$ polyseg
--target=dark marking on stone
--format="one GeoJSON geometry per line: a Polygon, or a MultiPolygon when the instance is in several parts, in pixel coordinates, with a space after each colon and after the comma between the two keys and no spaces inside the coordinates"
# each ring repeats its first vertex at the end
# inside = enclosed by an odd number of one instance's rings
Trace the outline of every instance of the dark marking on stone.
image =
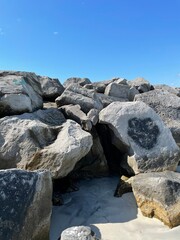
{"type": "Polygon", "coordinates": [[[36,187],[36,183],[38,178],[37,174],[30,172],[16,171],[10,170],[6,172],[1,170],[0,174],[0,239],[15,239],[17,234],[21,232],[25,218],[27,210],[31,203],[33,199],[36,187]]]}
{"type": "Polygon", "coordinates": [[[151,149],[156,145],[158,136],[160,132],[158,127],[152,119],[150,118],[141,119],[137,118],[133,118],[128,121],[128,134],[135,142],[135,143],[141,147],[146,149],[149,150],[151,149]]]}

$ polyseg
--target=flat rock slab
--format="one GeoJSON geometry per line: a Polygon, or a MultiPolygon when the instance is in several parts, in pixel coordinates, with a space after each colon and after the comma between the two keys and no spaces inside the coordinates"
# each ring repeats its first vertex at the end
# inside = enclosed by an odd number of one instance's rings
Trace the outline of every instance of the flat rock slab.
{"type": "Polygon", "coordinates": [[[49,231],[52,205],[51,201],[52,197],[52,182],[50,173],[48,171],[30,172],[14,169],[9,170],[0,170],[0,207],[0,239],[5,240],[7,239],[20,240],[30,239],[33,240],[37,239],[42,240],[49,240],[49,231]]]}
{"type": "Polygon", "coordinates": [[[171,228],[180,225],[180,173],[167,171],[159,173],[148,173],[140,174],[134,177],[132,183],[133,192],[137,202],[138,206],[141,210],[144,216],[151,217],[155,217],[159,219],[171,228]]]}
{"type": "Polygon", "coordinates": [[[99,113],[99,118],[100,122],[108,125],[112,130],[116,138],[119,142],[117,142],[117,146],[121,151],[125,151],[126,149],[129,156],[128,163],[131,167],[135,173],[144,172],[158,171],[171,170],[175,170],[177,166],[179,159],[179,149],[174,140],[170,131],[164,124],[160,117],[156,114],[154,110],[142,102],[114,102],[108,106],[99,113]]]}

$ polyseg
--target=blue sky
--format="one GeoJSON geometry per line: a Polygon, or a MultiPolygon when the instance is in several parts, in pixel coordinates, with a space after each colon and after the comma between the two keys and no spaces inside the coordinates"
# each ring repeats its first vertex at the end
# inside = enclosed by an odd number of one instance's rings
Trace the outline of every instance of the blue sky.
{"type": "Polygon", "coordinates": [[[96,81],[108,79],[115,77],[123,77],[131,80],[141,75],[152,83],[164,83],[170,85],[180,86],[180,0],[42,0],[0,0],[0,69],[32,71],[42,75],[46,75],[50,77],[57,77],[62,82],[69,77],[75,76],[80,77],[89,77],[92,81],[96,81]]]}

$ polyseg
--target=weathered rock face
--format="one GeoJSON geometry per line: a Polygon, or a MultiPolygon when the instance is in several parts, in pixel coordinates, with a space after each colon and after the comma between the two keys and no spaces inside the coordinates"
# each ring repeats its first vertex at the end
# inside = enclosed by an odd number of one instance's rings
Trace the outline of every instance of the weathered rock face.
{"type": "Polygon", "coordinates": [[[91,81],[87,78],[83,78],[71,77],[73,78],[69,78],[64,82],[63,86],[66,88],[70,85],[75,84],[79,84],[77,85],[83,86],[87,84],[91,84],[91,81]]]}
{"type": "Polygon", "coordinates": [[[179,98],[180,96],[180,89],[168,86],[169,85],[162,84],[158,84],[160,85],[154,85],[154,89],[157,90],[159,90],[171,93],[177,95],[179,98]]]}
{"type": "Polygon", "coordinates": [[[141,93],[147,92],[153,89],[153,88],[149,82],[150,81],[145,80],[143,77],[140,77],[136,78],[136,79],[132,81],[128,81],[128,84],[133,87],[134,87],[141,93]]]}
{"type": "Polygon", "coordinates": [[[116,97],[106,95],[101,93],[97,93],[98,98],[100,99],[103,105],[103,108],[107,107],[107,106],[113,102],[119,102],[117,101],[121,102],[125,102],[129,100],[128,99],[116,97]]]}
{"type": "Polygon", "coordinates": [[[30,170],[42,169],[46,169],[50,170],[51,174],[54,179],[60,178],[65,176],[72,171],[76,163],[90,151],[92,144],[92,138],[90,134],[82,130],[79,124],[71,120],[67,120],[61,127],[60,131],[55,142],[41,150],[36,152],[34,156],[28,161],[26,159],[18,164],[18,167],[23,168],[30,170]]]}
{"type": "Polygon", "coordinates": [[[5,169],[9,168],[16,167],[17,163],[21,161],[28,161],[28,159],[32,157],[35,152],[51,144],[54,142],[60,130],[60,125],[66,121],[62,113],[57,109],[48,109],[46,110],[39,110],[33,113],[25,113],[25,114],[8,117],[1,118],[0,121],[0,169],[5,169]]]}
{"type": "Polygon", "coordinates": [[[127,101],[131,101],[133,100],[135,95],[140,93],[138,91],[135,87],[130,87],[129,85],[123,84],[119,84],[115,82],[112,82],[114,83],[110,83],[106,88],[105,91],[105,95],[121,98],[123,98],[127,101]]]}
{"type": "Polygon", "coordinates": [[[158,171],[171,170],[175,170],[177,166],[179,159],[179,149],[174,140],[169,129],[165,127],[165,126],[160,117],[152,109],[142,102],[114,102],[104,109],[99,113],[99,117],[100,123],[108,124],[114,133],[116,137],[116,145],[118,148],[118,144],[117,140],[119,140],[119,149],[122,150],[127,148],[129,157],[128,160],[128,164],[131,166],[135,173],[144,172],[158,171]]]}
{"type": "Polygon", "coordinates": [[[4,239],[22,240],[26,239],[39,240],[49,240],[49,234],[50,222],[52,206],[52,182],[50,173],[48,171],[30,172],[14,169],[8,170],[0,170],[0,190],[1,188],[0,203],[1,206],[0,211],[0,239],[4,239]]]}
{"type": "Polygon", "coordinates": [[[84,130],[90,131],[92,129],[92,125],[91,121],[87,116],[81,109],[80,105],[75,105],[69,104],[71,105],[65,105],[59,108],[63,113],[65,117],[73,120],[80,124],[84,130]]]}
{"type": "Polygon", "coordinates": [[[135,96],[135,101],[140,101],[144,102],[152,108],[154,109],[157,114],[161,117],[163,121],[166,125],[170,129],[177,144],[180,146],[180,98],[175,95],[170,93],[166,91],[156,90],[154,90],[149,92],[141,94],[135,96]]]}
{"type": "Polygon", "coordinates": [[[64,88],[61,84],[58,79],[48,78],[50,77],[44,77],[38,76],[39,81],[41,85],[42,92],[42,96],[44,100],[48,100],[53,101],[59,96],[63,93],[64,89],[64,88]]]}
{"type": "Polygon", "coordinates": [[[139,174],[133,178],[132,186],[134,195],[136,199],[138,206],[141,210],[144,216],[151,217],[156,217],[162,221],[171,228],[180,225],[180,210],[179,212],[180,206],[180,174],[175,172],[165,171],[167,172],[155,173],[139,174]]]}
{"type": "Polygon", "coordinates": [[[79,104],[83,112],[87,113],[86,114],[93,108],[101,110],[103,107],[101,100],[99,98],[96,93],[92,90],[88,90],[84,88],[80,88],[76,85],[70,85],[63,93],[62,95],[55,100],[58,107],[64,106],[62,105],[75,104],[73,105],[79,104]]]}
{"type": "Polygon", "coordinates": [[[94,233],[91,229],[90,227],[84,226],[74,226],[76,227],[71,227],[64,230],[61,234],[61,240],[96,240],[95,234],[94,233]]]}
{"type": "Polygon", "coordinates": [[[41,87],[37,77],[34,73],[18,72],[10,72],[0,71],[0,117],[5,117],[3,116],[9,115],[20,114],[26,112],[31,112],[36,110],[42,108],[43,104],[42,98],[41,96],[42,92],[41,91],[41,87]]]}
{"type": "Polygon", "coordinates": [[[99,117],[99,110],[95,109],[91,109],[87,114],[88,119],[90,119],[90,120],[94,126],[98,123],[99,117]]]}

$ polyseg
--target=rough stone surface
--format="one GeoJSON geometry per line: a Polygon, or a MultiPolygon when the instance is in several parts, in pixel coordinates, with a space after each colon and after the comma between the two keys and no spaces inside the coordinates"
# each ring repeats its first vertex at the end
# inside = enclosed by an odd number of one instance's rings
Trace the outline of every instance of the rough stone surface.
{"type": "Polygon", "coordinates": [[[167,171],[159,173],[152,173],[140,174],[134,177],[132,183],[133,192],[137,202],[138,206],[141,210],[144,216],[151,217],[156,217],[162,221],[171,228],[180,225],[180,173],[167,171]]]}
{"type": "Polygon", "coordinates": [[[61,110],[65,117],[73,120],[80,124],[84,130],[90,131],[92,129],[92,125],[91,121],[87,116],[81,109],[80,105],[65,105],[59,108],[61,110]]]}
{"type": "Polygon", "coordinates": [[[54,142],[60,130],[62,123],[66,121],[62,113],[57,109],[50,109],[44,110],[39,110],[33,113],[26,113],[21,115],[17,115],[9,117],[0,118],[0,169],[4,169],[16,167],[17,163],[21,161],[28,161],[28,159],[32,157],[35,152],[51,144],[54,142]]]}
{"type": "Polygon", "coordinates": [[[50,173],[48,171],[30,172],[14,169],[10,170],[0,170],[0,187],[1,191],[0,198],[0,239],[4,240],[8,239],[19,240],[26,240],[30,239],[35,240],[49,240],[49,233],[52,205],[51,201],[52,197],[52,182],[50,173]]]}
{"type": "Polygon", "coordinates": [[[61,84],[58,79],[48,78],[50,77],[44,77],[38,76],[39,81],[41,85],[43,99],[45,100],[49,100],[53,101],[59,96],[63,93],[64,89],[64,88],[61,84]]]}
{"type": "MultiPolygon", "coordinates": [[[[156,114],[154,110],[142,102],[126,102],[122,103],[118,102],[114,102],[104,109],[99,113],[99,117],[100,123],[108,124],[108,125],[112,130],[118,141],[119,139],[119,149],[122,150],[122,145],[126,147],[129,156],[128,163],[134,171],[134,173],[155,171],[174,170],[176,169],[179,159],[180,153],[179,149],[174,140],[169,129],[165,127],[165,126],[160,117],[156,114]]],[[[117,142],[115,146],[118,146],[117,142]]]]}
{"type": "Polygon", "coordinates": [[[91,84],[91,81],[87,78],[83,78],[71,77],[73,78],[68,78],[64,83],[63,85],[66,89],[69,85],[74,84],[79,84],[77,85],[83,86],[87,84],[91,84]]]}
{"type": "Polygon", "coordinates": [[[113,102],[119,102],[117,101],[121,102],[125,102],[129,100],[128,99],[115,97],[111,96],[107,96],[107,95],[101,93],[97,93],[97,94],[103,105],[103,108],[106,107],[113,102]]]}
{"type": "Polygon", "coordinates": [[[43,104],[42,98],[41,96],[42,92],[41,91],[41,87],[37,77],[34,73],[18,72],[8,72],[0,71],[0,117],[4,117],[4,116],[8,115],[20,114],[26,112],[31,112],[36,110],[42,108],[43,104]]]}
{"type": "Polygon", "coordinates": [[[79,124],[71,120],[67,120],[63,125],[62,123],[61,129],[58,135],[56,140],[51,144],[36,152],[32,158],[28,162],[27,160],[21,161],[18,165],[18,167],[23,168],[30,170],[43,169],[47,169],[51,172],[52,178],[56,179],[64,177],[73,170],[76,163],[81,159],[90,151],[92,144],[92,138],[90,134],[82,130],[79,124]]]}
{"type": "Polygon", "coordinates": [[[116,197],[120,197],[124,194],[130,192],[132,192],[132,182],[131,178],[130,178],[123,176],[119,179],[119,182],[115,191],[114,196],[116,197]]]}
{"type": "Polygon", "coordinates": [[[150,81],[148,81],[142,77],[139,77],[134,80],[130,81],[128,81],[128,83],[129,85],[136,88],[140,93],[148,92],[149,91],[153,89],[151,88],[153,88],[149,82],[150,81]]]}
{"type": "Polygon", "coordinates": [[[168,86],[169,85],[162,84],[158,84],[160,85],[154,85],[154,89],[157,90],[166,91],[173,94],[178,95],[176,96],[180,97],[180,89],[168,86]]]}
{"type": "Polygon", "coordinates": [[[101,110],[103,107],[102,103],[98,96],[94,91],[95,90],[88,90],[84,88],[79,88],[76,84],[75,86],[71,85],[63,92],[63,94],[55,100],[58,107],[60,107],[64,105],[73,104],[75,105],[78,104],[81,106],[81,110],[86,113],[87,113],[93,108],[101,110]]]}
{"type": "Polygon", "coordinates": [[[94,126],[96,125],[99,119],[99,110],[95,109],[91,109],[88,113],[87,116],[91,121],[94,126]]]}
{"type": "Polygon", "coordinates": [[[127,100],[127,101],[130,100],[132,101],[134,98],[135,94],[138,94],[139,93],[137,89],[129,86],[130,85],[123,84],[119,84],[115,82],[111,83],[106,87],[105,92],[104,94],[110,96],[121,98],[123,98],[127,100]],[[134,97],[133,95],[134,93],[134,97]]]}
{"type": "Polygon", "coordinates": [[[154,90],[149,92],[141,94],[135,96],[135,101],[140,101],[144,102],[152,108],[153,108],[155,112],[159,115],[168,128],[170,128],[170,129],[175,140],[178,145],[180,146],[180,98],[173,94],[166,91],[156,90],[154,90]]]}
{"type": "Polygon", "coordinates": [[[75,227],[71,227],[64,230],[61,234],[61,240],[96,240],[95,234],[92,231],[90,227],[84,226],[73,226],[75,227]]]}

